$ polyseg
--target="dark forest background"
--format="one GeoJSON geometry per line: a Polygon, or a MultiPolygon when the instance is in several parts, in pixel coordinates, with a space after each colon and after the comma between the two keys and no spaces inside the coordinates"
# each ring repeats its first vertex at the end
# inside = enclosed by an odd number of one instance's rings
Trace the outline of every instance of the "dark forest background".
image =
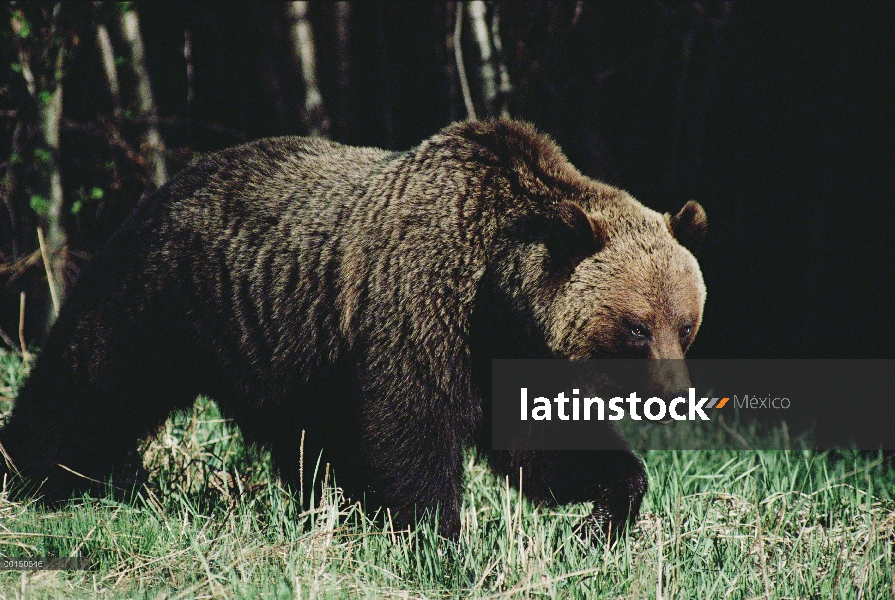
{"type": "Polygon", "coordinates": [[[272,135],[313,134],[352,144],[407,150],[455,119],[504,115],[528,119],[553,136],[584,173],[625,189],[653,209],[673,213],[691,198],[703,204],[709,216],[709,236],[699,256],[709,292],[703,327],[691,357],[895,357],[895,122],[895,10],[892,3],[612,2],[520,2],[118,3],[14,2],[2,5],[0,78],[0,346],[39,346],[59,302],[89,257],[110,236],[143,194],[152,191],[197,154],[272,135]]]}

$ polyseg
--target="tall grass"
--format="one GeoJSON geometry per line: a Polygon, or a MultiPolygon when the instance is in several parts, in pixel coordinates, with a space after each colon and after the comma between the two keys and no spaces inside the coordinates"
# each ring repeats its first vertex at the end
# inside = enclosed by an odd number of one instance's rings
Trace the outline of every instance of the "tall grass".
{"type": "MultiPolygon", "coordinates": [[[[264,451],[245,447],[237,429],[221,418],[213,402],[200,398],[192,410],[174,415],[142,450],[154,489],[131,504],[83,496],[56,510],[0,495],[0,556],[93,556],[93,571],[0,572],[0,597],[227,598],[365,597],[376,598],[522,597],[577,598],[874,598],[895,597],[895,468],[884,456],[796,451],[655,451],[644,454],[651,485],[638,523],[615,546],[584,544],[575,532],[580,519],[589,512],[587,504],[548,509],[520,499],[520,493],[489,473],[475,456],[469,455],[459,544],[439,538],[431,520],[409,533],[375,525],[356,506],[342,503],[337,487],[289,492],[276,480],[264,451]]],[[[0,413],[6,412],[23,377],[23,366],[16,354],[0,354],[0,413]]]]}

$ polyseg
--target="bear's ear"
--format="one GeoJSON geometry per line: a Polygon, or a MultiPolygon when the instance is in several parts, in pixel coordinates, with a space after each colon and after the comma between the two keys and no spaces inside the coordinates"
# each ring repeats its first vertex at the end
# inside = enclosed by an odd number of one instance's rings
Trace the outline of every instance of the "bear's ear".
{"type": "Polygon", "coordinates": [[[700,204],[692,200],[687,202],[677,215],[672,217],[666,213],[666,219],[672,234],[679,243],[694,254],[698,252],[706,235],[707,223],[706,213],[700,204]]]}
{"type": "Polygon", "coordinates": [[[603,228],[599,222],[589,217],[579,205],[569,200],[563,200],[554,207],[549,218],[550,222],[547,245],[550,253],[550,260],[553,270],[571,272],[582,260],[599,252],[606,244],[606,235],[603,228]]]}

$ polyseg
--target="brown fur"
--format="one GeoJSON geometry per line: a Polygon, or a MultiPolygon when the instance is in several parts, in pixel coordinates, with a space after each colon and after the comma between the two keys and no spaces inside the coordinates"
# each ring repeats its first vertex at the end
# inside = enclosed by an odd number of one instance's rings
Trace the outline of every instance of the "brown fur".
{"type": "MultiPolygon", "coordinates": [[[[280,473],[296,482],[302,429],[307,431],[306,453],[333,464],[338,482],[352,498],[365,498],[369,507],[386,506],[405,524],[423,511],[439,508],[443,534],[458,534],[464,449],[475,441],[488,452],[489,360],[496,357],[682,356],[699,324],[705,292],[695,258],[673,239],[669,225],[693,242],[705,228],[701,207],[666,220],[625,193],[582,176],[550,140],[520,122],[454,124],[406,153],[392,153],[300,138],[269,139],[227,150],[197,161],[156,194],[147,198],[87,269],[70,296],[0,439],[20,472],[43,483],[47,497],[65,497],[83,483],[58,463],[98,480],[120,469],[140,438],[153,431],[172,410],[188,406],[200,392],[209,395],[239,424],[248,440],[270,446],[280,473]],[[634,348],[628,336],[632,318],[649,325],[654,338],[634,348]],[[686,319],[694,325],[686,341],[676,331],[686,319]]],[[[529,496],[544,501],[594,501],[597,523],[618,529],[637,511],[647,484],[642,466],[620,440],[617,453],[491,453],[495,470],[516,477],[522,467],[529,496]]]]}

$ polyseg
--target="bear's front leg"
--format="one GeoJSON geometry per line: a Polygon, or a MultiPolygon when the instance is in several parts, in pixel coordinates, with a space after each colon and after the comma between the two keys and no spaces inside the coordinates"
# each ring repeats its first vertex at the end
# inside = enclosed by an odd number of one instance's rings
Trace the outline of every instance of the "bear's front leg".
{"type": "Polygon", "coordinates": [[[577,502],[594,502],[593,513],[585,520],[584,531],[586,537],[597,531],[607,537],[617,537],[629,523],[636,520],[647,485],[646,472],[640,460],[627,449],[597,451],[490,451],[489,464],[496,473],[510,478],[511,485],[519,486],[521,477],[522,493],[533,501],[551,504],[563,504],[577,502]]]}

